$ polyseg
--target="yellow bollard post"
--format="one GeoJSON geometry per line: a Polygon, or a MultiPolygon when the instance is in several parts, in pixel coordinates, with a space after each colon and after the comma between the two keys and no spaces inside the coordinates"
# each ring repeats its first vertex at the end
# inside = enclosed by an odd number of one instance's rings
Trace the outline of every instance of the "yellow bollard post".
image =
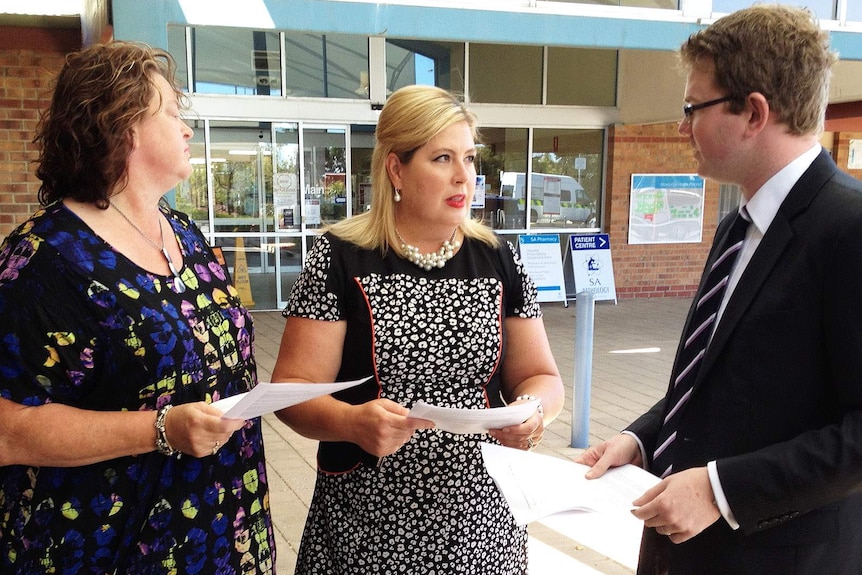
{"type": "Polygon", "coordinates": [[[254,307],[255,303],[252,296],[251,288],[246,255],[244,245],[244,241],[242,237],[236,238],[236,252],[233,276],[234,283],[243,304],[249,308],[254,307]]]}

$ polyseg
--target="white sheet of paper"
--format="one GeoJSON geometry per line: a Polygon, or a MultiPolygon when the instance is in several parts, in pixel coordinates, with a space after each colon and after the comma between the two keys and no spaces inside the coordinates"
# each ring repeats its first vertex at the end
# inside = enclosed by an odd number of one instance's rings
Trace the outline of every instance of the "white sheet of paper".
{"type": "Polygon", "coordinates": [[[587,480],[584,476],[589,467],[569,460],[491,444],[482,444],[482,452],[485,466],[506,499],[518,523],[525,524],[562,511],[579,510],[594,512],[619,512],[633,509],[632,502],[653,486],[660,482],[659,478],[636,466],[626,465],[610,469],[599,479],[587,480]]]}
{"type": "Polygon", "coordinates": [[[261,382],[250,391],[213,402],[212,405],[223,412],[223,418],[234,419],[249,419],[273,412],[320,396],[329,394],[349,388],[368,380],[370,376],[362,379],[344,382],[332,383],[275,383],[261,382]]]}
{"type": "Polygon", "coordinates": [[[465,434],[486,433],[491,429],[497,429],[522,423],[527,419],[537,410],[538,400],[503,407],[486,409],[465,409],[434,406],[421,401],[416,403],[410,411],[407,417],[425,419],[433,421],[437,429],[458,434],[465,434]]]}

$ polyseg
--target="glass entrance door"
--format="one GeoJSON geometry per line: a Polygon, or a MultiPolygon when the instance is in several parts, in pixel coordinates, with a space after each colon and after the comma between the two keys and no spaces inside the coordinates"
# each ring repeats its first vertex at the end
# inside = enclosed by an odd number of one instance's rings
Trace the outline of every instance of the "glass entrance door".
{"type": "Polygon", "coordinates": [[[255,309],[279,309],[284,306],[301,269],[306,253],[324,227],[367,209],[370,198],[370,160],[373,143],[373,126],[353,126],[345,124],[305,124],[301,122],[252,122],[221,120],[205,120],[196,125],[195,139],[191,143],[194,172],[192,178],[178,186],[172,200],[179,209],[191,214],[213,245],[221,249],[244,303],[255,309]]]}
{"type": "Polygon", "coordinates": [[[311,125],[296,123],[273,124],[274,148],[272,210],[275,235],[268,244],[267,257],[275,272],[277,305],[283,306],[301,269],[304,254],[311,246],[320,229],[347,217],[352,213],[349,200],[351,196],[350,161],[348,154],[349,128],[344,125],[311,125]]]}
{"type": "Polygon", "coordinates": [[[302,164],[303,174],[302,181],[305,211],[303,221],[306,229],[314,230],[348,217],[351,211],[348,199],[351,192],[348,175],[350,171],[348,151],[348,127],[343,125],[304,125],[302,129],[302,164]]]}

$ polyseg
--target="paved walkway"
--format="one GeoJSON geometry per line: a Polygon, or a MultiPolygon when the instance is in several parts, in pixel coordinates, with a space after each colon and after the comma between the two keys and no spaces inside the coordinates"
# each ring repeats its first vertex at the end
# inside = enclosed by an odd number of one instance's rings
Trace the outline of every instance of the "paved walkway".
{"type": "MultiPolygon", "coordinates": [[[[647,300],[623,300],[618,304],[597,301],[595,309],[589,442],[593,444],[610,437],[651,406],[665,391],[676,346],[690,299],[651,299],[647,300]]],[[[582,529],[556,518],[530,524],[530,566],[532,575],[563,573],[570,575],[622,575],[634,573],[640,525],[631,516],[615,518],[606,524],[582,529]]],[[[279,575],[292,575],[299,543],[314,484],[316,442],[300,436],[272,416],[265,416],[264,427],[272,508],[276,531],[279,575]]],[[[575,457],[582,450],[571,447],[572,387],[574,376],[574,342],[576,306],[573,301],[567,308],[561,303],[544,303],[545,325],[566,389],[567,404],[558,418],[549,427],[537,452],[567,458],[575,457]]],[[[260,381],[269,381],[283,329],[283,318],[276,312],[255,312],[256,341],[255,345],[260,381]]]]}

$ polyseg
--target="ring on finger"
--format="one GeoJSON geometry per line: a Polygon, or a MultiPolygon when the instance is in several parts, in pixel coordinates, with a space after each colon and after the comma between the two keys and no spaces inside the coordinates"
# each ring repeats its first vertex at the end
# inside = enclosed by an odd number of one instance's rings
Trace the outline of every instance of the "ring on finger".
{"type": "Polygon", "coordinates": [[[536,441],[535,443],[532,437],[528,437],[527,440],[528,451],[529,450],[533,450],[536,445],[536,441]]]}
{"type": "Polygon", "coordinates": [[[215,441],[212,450],[212,455],[216,455],[217,452],[220,446],[220,442],[219,441],[215,441]]]}

